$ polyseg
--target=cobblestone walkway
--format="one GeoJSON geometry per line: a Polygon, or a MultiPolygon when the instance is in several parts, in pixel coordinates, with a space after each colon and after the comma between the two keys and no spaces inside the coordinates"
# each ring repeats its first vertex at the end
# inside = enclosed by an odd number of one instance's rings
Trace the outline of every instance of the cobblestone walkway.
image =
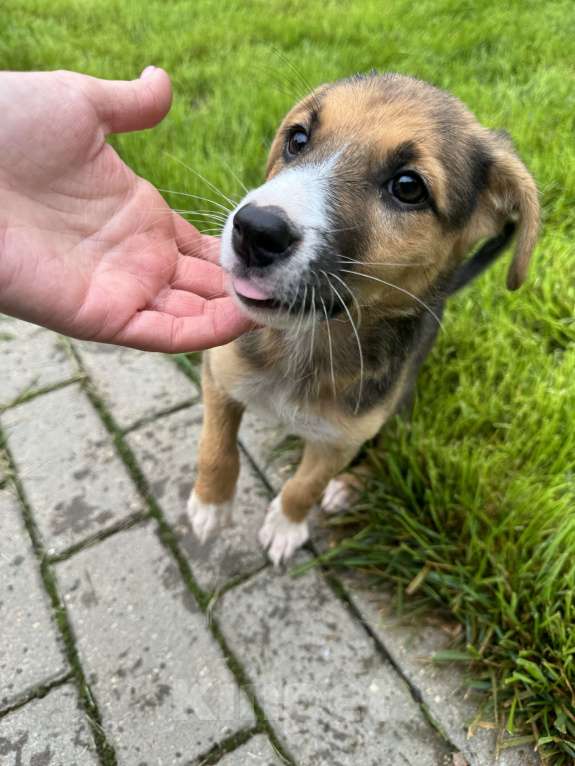
{"type": "MultiPolygon", "coordinates": [[[[277,435],[248,416],[241,430],[243,467],[233,526],[203,548],[193,538],[183,509],[192,484],[201,413],[197,369],[186,360],[67,341],[25,323],[0,320],[0,766],[172,766],[220,764],[224,766],[487,766],[525,766],[538,762],[528,749],[501,749],[488,723],[475,719],[473,701],[464,697],[463,681],[456,668],[433,665],[428,659],[434,650],[448,645],[451,637],[439,627],[400,624],[389,613],[385,597],[369,592],[355,577],[334,578],[316,568],[300,577],[270,568],[257,544],[256,533],[272,493],[281,484],[282,467],[269,461],[277,435]]],[[[303,563],[328,541],[317,523],[313,543],[295,562],[303,563]]]]}

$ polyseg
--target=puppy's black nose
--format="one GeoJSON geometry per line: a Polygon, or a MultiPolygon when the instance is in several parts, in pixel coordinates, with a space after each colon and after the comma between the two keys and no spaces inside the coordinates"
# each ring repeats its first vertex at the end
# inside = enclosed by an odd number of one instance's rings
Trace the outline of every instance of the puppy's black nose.
{"type": "Polygon", "coordinates": [[[280,208],[268,207],[260,207],[247,203],[234,215],[233,224],[232,243],[236,253],[247,266],[266,267],[290,255],[295,250],[292,246],[299,238],[290,223],[278,212],[280,208]]]}

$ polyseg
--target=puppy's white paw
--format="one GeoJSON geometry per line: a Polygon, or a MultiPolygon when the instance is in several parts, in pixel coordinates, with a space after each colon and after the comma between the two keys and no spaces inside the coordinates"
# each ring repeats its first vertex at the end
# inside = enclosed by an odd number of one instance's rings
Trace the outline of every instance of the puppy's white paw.
{"type": "Polygon", "coordinates": [[[325,490],[322,499],[321,506],[321,510],[328,514],[334,514],[349,510],[358,497],[359,493],[358,488],[342,478],[335,478],[330,481],[325,490]]]}
{"type": "Polygon", "coordinates": [[[198,540],[203,544],[220,528],[228,524],[230,520],[232,511],[233,501],[229,501],[221,504],[204,503],[193,490],[188,501],[187,510],[193,531],[198,540]]]}
{"type": "Polygon", "coordinates": [[[259,533],[259,541],[267,551],[268,555],[274,566],[278,566],[290,559],[294,552],[304,544],[309,538],[309,531],[307,521],[299,522],[294,522],[288,519],[283,512],[280,494],[270,504],[262,529],[259,533]]]}

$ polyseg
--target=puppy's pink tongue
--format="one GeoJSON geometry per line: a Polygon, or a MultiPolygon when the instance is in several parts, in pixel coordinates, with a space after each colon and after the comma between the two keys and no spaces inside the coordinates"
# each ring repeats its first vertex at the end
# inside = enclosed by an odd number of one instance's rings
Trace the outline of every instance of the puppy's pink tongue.
{"type": "Polygon", "coordinates": [[[237,293],[244,297],[256,300],[265,300],[269,299],[270,295],[265,293],[265,292],[246,279],[233,277],[232,282],[237,293]]]}

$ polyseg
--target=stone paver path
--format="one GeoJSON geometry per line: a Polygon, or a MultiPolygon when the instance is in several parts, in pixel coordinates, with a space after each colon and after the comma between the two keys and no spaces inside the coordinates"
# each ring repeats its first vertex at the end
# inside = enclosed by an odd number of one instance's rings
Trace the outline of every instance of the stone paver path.
{"type": "MultiPolygon", "coordinates": [[[[538,762],[531,749],[504,749],[467,695],[460,670],[431,663],[431,653],[450,644],[449,632],[428,624],[404,625],[392,616],[385,594],[371,593],[355,574],[336,578],[316,567],[301,576],[269,567],[256,536],[270,498],[286,474],[286,451],[274,462],[277,433],[248,414],[242,427],[242,471],[233,525],[204,547],[195,542],[184,509],[192,483],[202,413],[197,368],[187,360],[65,340],[27,324],[4,318],[0,322],[0,766],[209,766],[460,766],[530,766],[538,762]]],[[[313,544],[299,554],[293,565],[306,563],[317,549],[329,544],[328,532],[316,522],[313,544]]]]}

